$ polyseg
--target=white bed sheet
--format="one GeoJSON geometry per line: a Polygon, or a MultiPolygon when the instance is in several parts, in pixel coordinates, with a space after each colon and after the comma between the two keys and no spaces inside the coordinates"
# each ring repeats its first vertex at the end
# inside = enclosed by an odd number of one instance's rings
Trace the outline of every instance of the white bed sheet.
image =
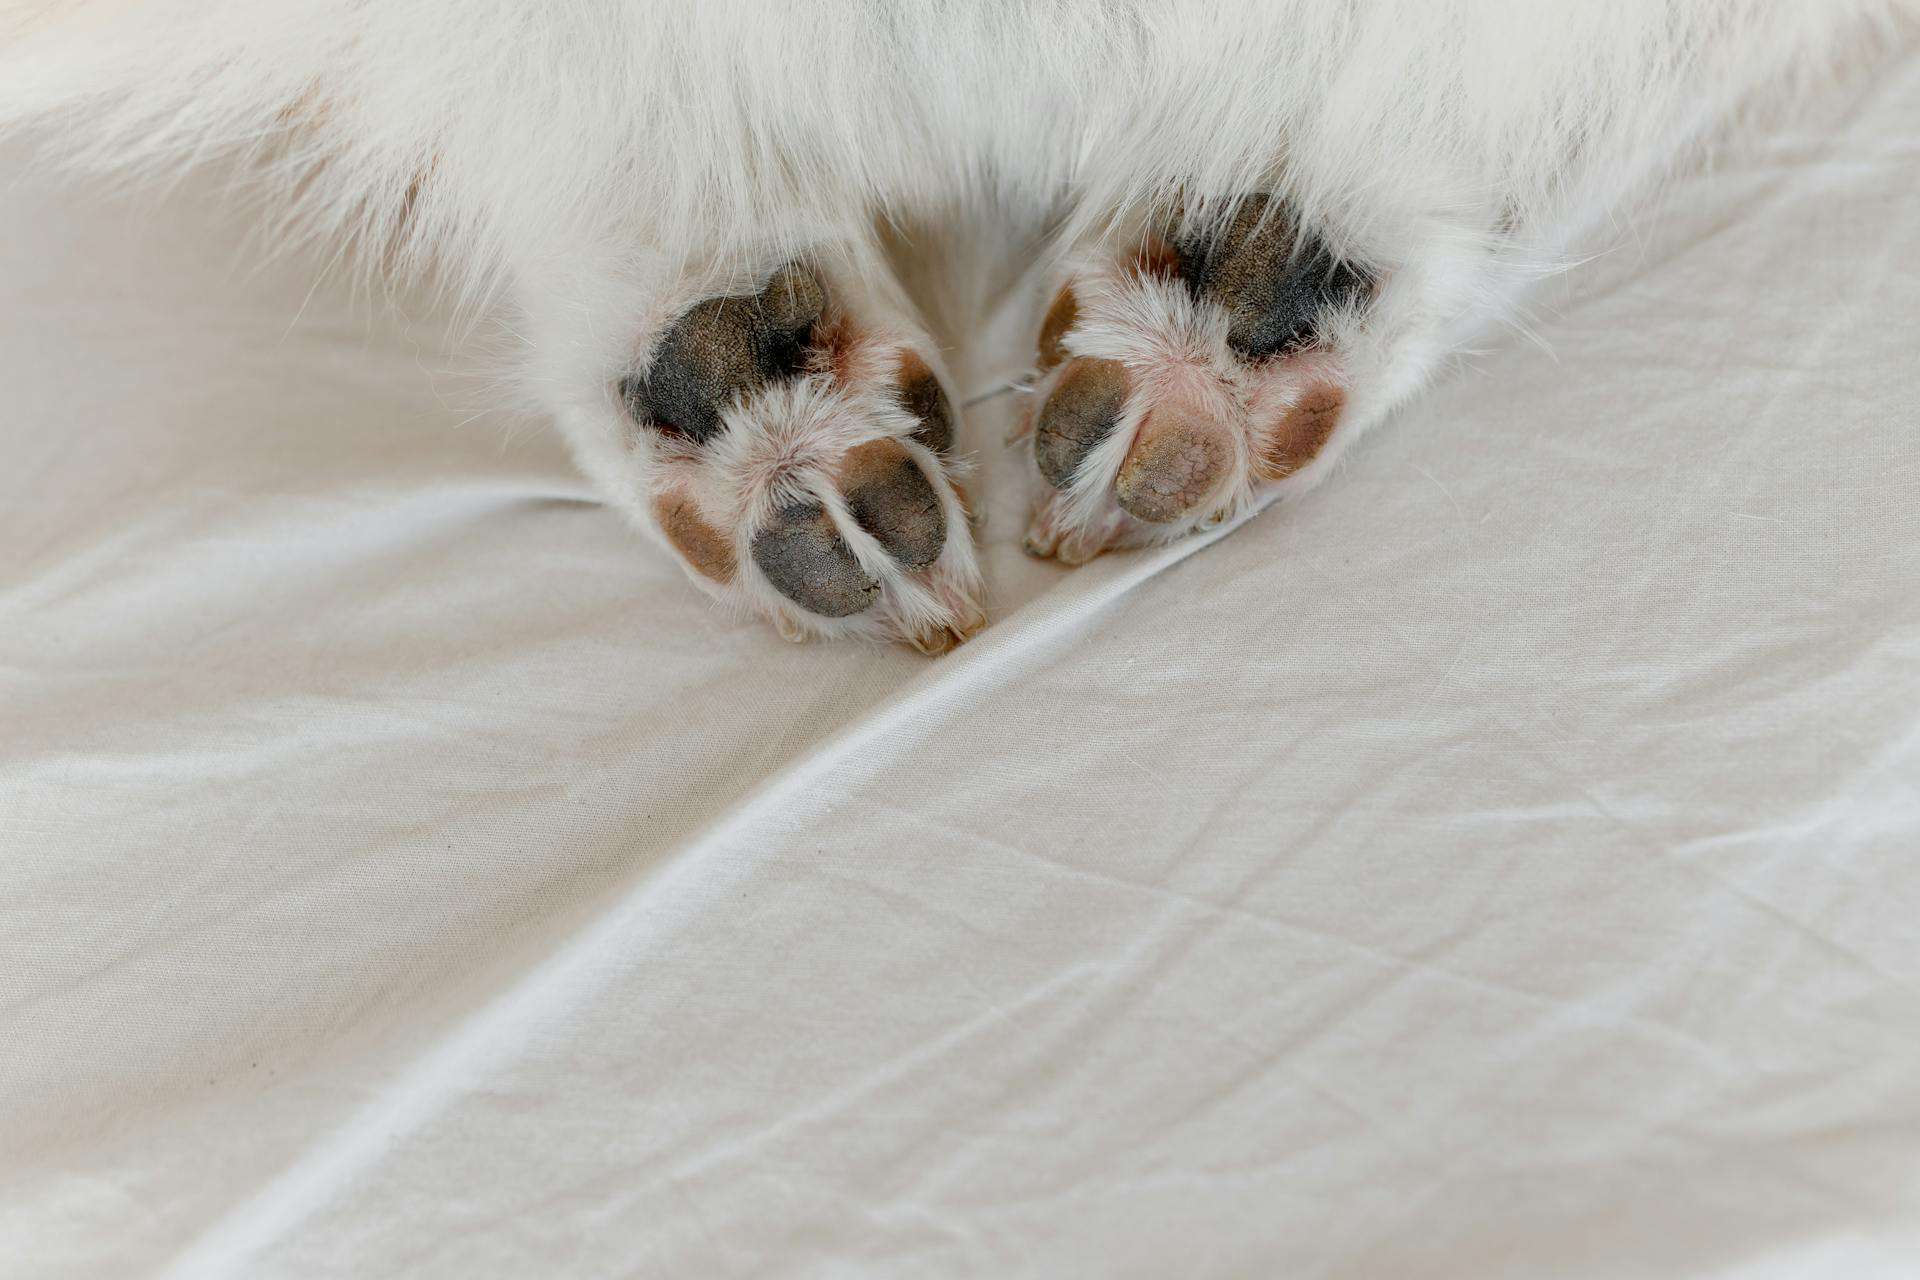
{"type": "MultiPolygon", "coordinates": [[[[160,202],[14,176],[0,195],[0,1254],[5,1277],[664,1276],[1912,1277],[1920,1274],[1920,224],[1920,61],[1904,60],[1797,127],[1676,187],[1656,224],[1542,293],[1533,343],[1505,342],[1358,449],[1335,482],[1216,541],[1064,571],[1019,556],[1019,478],[997,447],[1012,398],[982,404],[969,426],[988,484],[992,628],[949,658],[782,642],[719,616],[591,497],[549,434],[465,420],[474,394],[445,376],[442,332],[311,284],[312,262],[253,269],[204,184],[160,202]]],[[[984,345],[956,356],[979,392],[1017,361],[1012,302],[984,345]]]]}

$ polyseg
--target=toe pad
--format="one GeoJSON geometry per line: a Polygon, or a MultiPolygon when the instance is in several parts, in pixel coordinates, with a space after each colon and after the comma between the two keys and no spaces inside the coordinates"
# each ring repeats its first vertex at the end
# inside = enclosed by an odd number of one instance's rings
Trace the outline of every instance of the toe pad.
{"type": "Polygon", "coordinates": [[[839,535],[825,509],[815,502],[800,502],[781,509],[770,523],[754,536],[751,547],[753,559],[769,582],[783,595],[813,613],[830,618],[848,617],[863,611],[874,601],[880,585],[868,575],[839,535]]]}
{"type": "Polygon", "coordinates": [[[1035,430],[1036,463],[1044,478],[1055,488],[1066,488],[1089,453],[1115,429],[1124,408],[1129,388],[1125,368],[1115,360],[1084,358],[1073,361],[1062,373],[1060,382],[1042,407],[1035,430]]]}
{"type": "Polygon", "coordinates": [[[939,496],[914,459],[893,439],[881,439],[851,449],[841,465],[841,485],[849,511],[861,528],[874,537],[894,560],[911,569],[923,568],[937,559],[946,539],[946,522],[939,496]]]}
{"type": "Polygon", "coordinates": [[[1223,427],[1205,418],[1178,414],[1168,407],[1149,414],[1114,484],[1114,495],[1121,508],[1136,518],[1151,523],[1168,523],[1181,519],[1207,501],[1231,467],[1234,449],[1223,427]]]}

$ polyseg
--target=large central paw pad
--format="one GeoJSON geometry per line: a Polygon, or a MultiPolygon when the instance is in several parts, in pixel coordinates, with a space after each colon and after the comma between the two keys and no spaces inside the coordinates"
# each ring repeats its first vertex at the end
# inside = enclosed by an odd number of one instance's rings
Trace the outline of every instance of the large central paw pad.
{"type": "Polygon", "coordinates": [[[825,294],[813,274],[790,266],[777,271],[758,295],[710,299],[693,305],[670,326],[660,342],[646,377],[623,378],[620,389],[635,419],[701,444],[722,430],[721,413],[730,404],[763,388],[767,383],[803,372],[809,340],[825,309],[825,294]]]}
{"type": "Polygon", "coordinates": [[[1342,415],[1347,387],[1339,334],[1360,322],[1373,279],[1305,232],[1280,202],[1257,196],[1241,200],[1225,216],[1172,218],[1112,239],[1075,260],[1039,331],[1039,405],[1022,428],[1044,486],[1026,542],[1029,552],[1077,564],[1111,547],[1167,540],[1245,508],[1261,486],[1297,475],[1320,458],[1342,415]]]}
{"type": "Polygon", "coordinates": [[[789,263],[752,294],[703,299],[684,310],[660,335],[644,368],[619,380],[619,393],[659,476],[649,505],[657,529],[708,591],[763,612],[787,636],[862,634],[902,639],[929,653],[949,648],[985,623],[967,510],[953,477],[954,412],[916,329],[902,319],[888,325],[838,305],[821,271],[789,263]]]}

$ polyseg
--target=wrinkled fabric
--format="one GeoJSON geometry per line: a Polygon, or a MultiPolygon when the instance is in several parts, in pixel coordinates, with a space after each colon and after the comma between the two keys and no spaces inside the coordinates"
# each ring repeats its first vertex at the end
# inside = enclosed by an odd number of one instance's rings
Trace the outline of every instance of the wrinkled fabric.
{"type": "Polygon", "coordinates": [[[1361,443],[1329,485],[1213,538],[1065,570],[1020,556],[1025,478],[1003,446],[1036,302],[1027,280],[954,322],[983,492],[992,626],[949,657],[779,641],[769,627],[720,615],[594,497],[538,422],[491,413],[473,338],[420,302],[365,295],[303,259],[256,264],[213,181],[135,197],[9,171],[0,203],[0,1201],[0,1275],[12,1277],[1071,1276],[1882,1278],[1920,1275],[1920,272],[1920,63],[1907,60],[1669,189],[1643,224],[1620,229],[1429,397],[1361,443]]]}

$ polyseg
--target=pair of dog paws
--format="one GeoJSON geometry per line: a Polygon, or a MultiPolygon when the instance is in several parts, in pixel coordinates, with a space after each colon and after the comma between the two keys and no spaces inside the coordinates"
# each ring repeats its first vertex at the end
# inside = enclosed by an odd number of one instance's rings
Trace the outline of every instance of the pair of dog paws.
{"type": "MultiPolygon", "coordinates": [[[[615,389],[629,427],[648,460],[645,500],[651,524],[708,592],[754,609],[787,637],[858,635],[902,640],[929,654],[942,652],[980,630],[987,618],[963,460],[954,454],[958,413],[931,341],[904,312],[873,302],[873,291],[821,261],[786,263],[751,291],[702,299],[677,312],[615,389]]],[[[1035,498],[1025,544],[1029,553],[1079,565],[1112,548],[1168,541],[1239,514],[1281,483],[1312,481],[1348,408],[1353,337],[1364,328],[1377,277],[1308,233],[1280,200],[1256,196],[1205,212],[1176,209],[1107,233],[1064,260],[1050,304],[1035,326],[1037,383],[1015,439],[1029,460],[1035,498]]]]}

